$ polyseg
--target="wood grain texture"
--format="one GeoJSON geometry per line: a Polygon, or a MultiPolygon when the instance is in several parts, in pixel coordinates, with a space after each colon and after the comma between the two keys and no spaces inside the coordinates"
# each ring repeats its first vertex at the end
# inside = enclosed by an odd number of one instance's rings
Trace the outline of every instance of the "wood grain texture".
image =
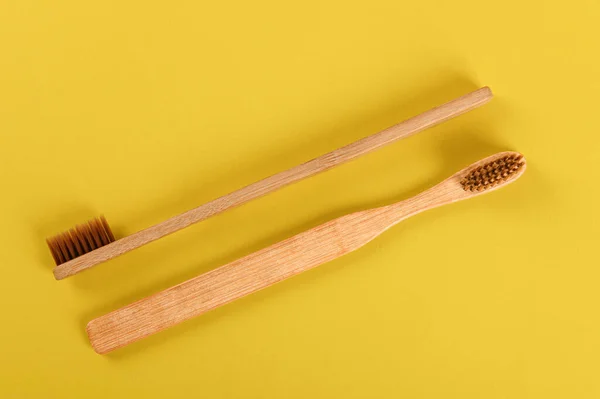
{"type": "Polygon", "coordinates": [[[465,191],[460,183],[463,178],[480,166],[514,153],[504,152],[486,158],[455,174],[441,183],[412,198],[391,205],[353,213],[328,222],[223,266],[93,320],[87,325],[87,332],[93,347],[97,353],[106,353],[199,315],[300,273],[342,256],[361,247],[397,223],[411,216],[426,210],[493,191],[517,179],[525,171],[525,165],[501,184],[480,192],[465,191]]]}
{"type": "Polygon", "coordinates": [[[55,267],[54,276],[58,280],[71,276],[102,262],[106,261],[203,220],[267,194],[293,183],[312,176],[359,157],[394,142],[441,123],[487,103],[493,96],[491,91],[487,86],[465,95],[377,133],[335,150],[302,164],[254,183],[169,219],[163,222],[120,239],[55,267]]]}

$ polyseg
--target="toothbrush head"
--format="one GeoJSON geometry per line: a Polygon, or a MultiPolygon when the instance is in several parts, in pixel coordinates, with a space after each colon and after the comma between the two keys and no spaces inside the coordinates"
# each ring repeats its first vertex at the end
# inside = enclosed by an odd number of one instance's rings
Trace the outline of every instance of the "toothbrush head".
{"type": "Polygon", "coordinates": [[[58,234],[46,240],[48,246],[56,264],[59,265],[91,251],[115,241],[114,236],[104,216],[90,220],[84,224],[77,225],[69,230],[58,234]]]}
{"type": "Polygon", "coordinates": [[[526,167],[526,161],[522,154],[515,152],[504,152],[487,158],[472,166],[465,174],[460,181],[463,190],[470,192],[481,192],[511,182],[519,177],[524,171],[526,167]]]}

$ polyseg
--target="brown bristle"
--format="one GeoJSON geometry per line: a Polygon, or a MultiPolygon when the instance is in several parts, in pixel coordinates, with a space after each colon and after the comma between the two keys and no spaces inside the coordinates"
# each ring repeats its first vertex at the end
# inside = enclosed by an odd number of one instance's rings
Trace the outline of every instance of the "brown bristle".
{"type": "Polygon", "coordinates": [[[511,154],[476,168],[463,178],[460,183],[465,191],[482,191],[498,185],[508,180],[518,173],[525,163],[522,155],[518,154],[511,154]]]}
{"type": "Polygon", "coordinates": [[[104,216],[99,217],[91,220],[84,224],[80,224],[69,230],[58,234],[47,239],[47,243],[56,264],[59,265],[116,240],[104,216]]]}

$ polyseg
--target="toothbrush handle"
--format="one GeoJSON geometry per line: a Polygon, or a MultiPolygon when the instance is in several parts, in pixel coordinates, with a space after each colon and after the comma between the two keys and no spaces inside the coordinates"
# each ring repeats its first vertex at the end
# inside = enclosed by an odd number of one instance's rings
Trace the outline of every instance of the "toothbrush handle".
{"type": "Polygon", "coordinates": [[[94,350],[99,353],[106,353],[204,313],[215,308],[265,288],[280,281],[342,256],[362,246],[376,237],[397,221],[397,217],[389,211],[389,206],[355,213],[333,220],[218,268],[93,320],[87,324],[87,332],[94,350]]]}
{"type": "Polygon", "coordinates": [[[80,272],[102,262],[106,261],[158,239],[232,208],[236,207],[286,186],[317,174],[376,150],[387,145],[453,118],[487,103],[493,96],[489,86],[481,88],[386,129],[323,155],[304,163],[261,180],[155,225],[120,239],[55,267],[54,274],[56,279],[60,280],[80,272]]]}
{"type": "Polygon", "coordinates": [[[106,353],[262,289],[290,277],[342,256],[361,247],[400,221],[424,211],[491,192],[515,181],[526,170],[524,160],[515,168],[507,162],[508,156],[520,162],[522,155],[512,152],[503,152],[483,159],[458,172],[436,185],[406,200],[382,207],[354,213],[335,219],[235,261],[93,320],[87,325],[87,332],[93,347],[99,353],[106,353]],[[475,189],[469,189],[465,186],[473,177],[475,189]],[[480,183],[485,181],[483,189],[480,183]]]}

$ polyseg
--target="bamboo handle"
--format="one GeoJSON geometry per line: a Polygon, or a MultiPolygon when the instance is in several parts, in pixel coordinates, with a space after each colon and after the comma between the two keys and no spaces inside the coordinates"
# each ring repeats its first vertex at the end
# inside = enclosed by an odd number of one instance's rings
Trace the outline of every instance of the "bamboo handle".
{"type": "Polygon", "coordinates": [[[87,332],[93,347],[99,353],[106,353],[199,315],[295,275],[342,256],[361,247],[400,221],[424,211],[494,191],[518,179],[526,169],[526,164],[521,154],[513,152],[498,153],[474,163],[434,186],[406,200],[382,207],[354,213],[335,219],[185,282],[93,320],[87,325],[87,332]]]}
{"type": "Polygon", "coordinates": [[[437,207],[456,200],[449,193],[453,192],[454,180],[449,180],[406,200],[386,206],[353,213],[330,221],[206,273],[90,321],[87,326],[87,332],[94,350],[101,354],[109,352],[253,293],[293,276],[340,257],[363,246],[397,223],[420,212],[437,207]]]}
{"type": "Polygon", "coordinates": [[[385,207],[354,213],[331,221],[266,248],[175,286],[93,320],[87,326],[87,331],[94,350],[99,353],[106,353],[204,313],[213,309],[339,257],[360,247],[376,237],[392,224],[400,220],[398,214],[389,207],[385,207]]]}
{"type": "Polygon", "coordinates": [[[474,109],[488,102],[493,96],[491,91],[487,86],[479,89],[370,136],[364,138],[287,170],[261,180],[155,225],[118,240],[60,265],[54,269],[55,278],[60,280],[170,234],[229,209],[238,206],[290,184],[312,176],[389,144],[412,135],[474,109]]]}

